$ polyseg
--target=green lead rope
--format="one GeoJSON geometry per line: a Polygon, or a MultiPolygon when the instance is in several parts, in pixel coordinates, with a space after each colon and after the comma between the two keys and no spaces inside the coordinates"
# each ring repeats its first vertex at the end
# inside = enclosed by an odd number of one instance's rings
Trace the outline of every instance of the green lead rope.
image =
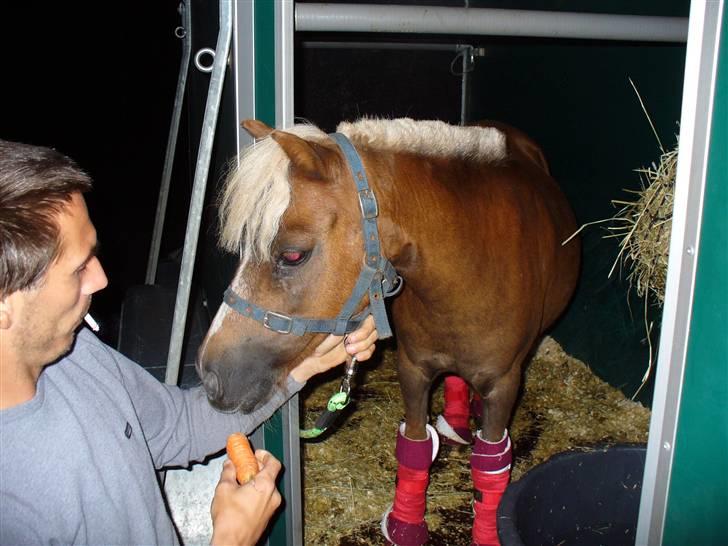
{"type": "Polygon", "coordinates": [[[316,438],[325,432],[339,417],[342,410],[347,407],[351,400],[350,396],[352,380],[357,368],[357,362],[356,358],[352,358],[351,364],[347,366],[345,373],[338,391],[330,398],[325,409],[318,418],[312,428],[299,431],[299,437],[306,439],[311,439],[316,438]]]}

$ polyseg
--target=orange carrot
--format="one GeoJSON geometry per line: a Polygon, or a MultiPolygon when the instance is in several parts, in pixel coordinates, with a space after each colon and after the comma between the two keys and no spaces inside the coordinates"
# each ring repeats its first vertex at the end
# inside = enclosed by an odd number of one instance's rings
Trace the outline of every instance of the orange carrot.
{"type": "Polygon", "coordinates": [[[258,462],[245,435],[241,433],[234,433],[229,436],[227,440],[226,450],[229,458],[233,463],[236,469],[236,473],[237,481],[242,485],[248,481],[259,472],[258,462]]]}

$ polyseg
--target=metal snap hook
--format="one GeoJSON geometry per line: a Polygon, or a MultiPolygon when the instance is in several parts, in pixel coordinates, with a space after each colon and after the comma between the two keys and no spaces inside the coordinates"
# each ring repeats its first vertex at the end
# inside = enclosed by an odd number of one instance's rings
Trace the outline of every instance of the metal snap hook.
{"type": "Polygon", "coordinates": [[[214,63],[215,55],[215,50],[211,48],[201,48],[195,55],[194,59],[194,63],[197,69],[204,73],[208,73],[212,72],[214,63]],[[209,65],[202,65],[201,59],[204,55],[208,55],[211,57],[211,61],[209,65]]]}

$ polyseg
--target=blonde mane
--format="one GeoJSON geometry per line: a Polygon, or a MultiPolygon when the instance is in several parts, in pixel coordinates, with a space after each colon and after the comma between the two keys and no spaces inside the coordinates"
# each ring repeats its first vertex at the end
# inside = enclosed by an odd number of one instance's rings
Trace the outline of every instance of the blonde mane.
{"type": "MultiPolygon", "coordinates": [[[[226,181],[219,209],[220,221],[220,246],[227,251],[240,253],[243,265],[252,259],[264,261],[270,259],[270,248],[279,228],[280,221],[289,204],[291,192],[288,177],[289,159],[278,144],[267,136],[248,148],[241,157],[238,166],[231,172],[226,181]]],[[[505,134],[493,128],[452,126],[440,121],[417,121],[407,118],[391,120],[381,119],[363,119],[353,123],[343,122],[337,127],[337,131],[347,135],[357,146],[374,149],[408,152],[427,156],[476,158],[485,161],[495,161],[506,156],[505,134]]],[[[309,124],[299,124],[284,130],[307,140],[325,141],[328,137],[323,131],[309,124]]]]}
{"type": "Polygon", "coordinates": [[[389,119],[373,119],[365,118],[352,123],[342,121],[336,129],[351,139],[353,143],[372,149],[398,151],[436,157],[458,157],[494,161],[504,158],[506,154],[506,142],[505,135],[497,129],[474,126],[453,126],[441,121],[431,120],[417,121],[409,118],[389,119]]]}

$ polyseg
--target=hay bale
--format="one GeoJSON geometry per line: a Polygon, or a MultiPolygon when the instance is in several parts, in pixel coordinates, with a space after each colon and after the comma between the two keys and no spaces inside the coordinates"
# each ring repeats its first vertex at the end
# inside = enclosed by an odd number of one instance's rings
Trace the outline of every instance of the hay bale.
{"type": "MultiPolygon", "coordinates": [[[[396,430],[404,411],[396,375],[396,353],[389,347],[381,352],[381,362],[363,364],[354,397],[355,407],[331,434],[320,441],[303,443],[304,528],[305,544],[335,546],[386,545],[379,529],[379,518],[393,500],[396,463],[394,452],[396,430]]],[[[626,399],[620,391],[597,378],[585,364],[567,355],[554,339],[546,338],[535,353],[525,373],[523,392],[510,428],[515,457],[512,476],[515,481],[528,470],[556,453],[570,449],[586,449],[597,443],[646,442],[650,411],[640,404],[626,399]]],[[[432,545],[469,545],[472,521],[472,485],[469,466],[470,448],[443,446],[432,467],[426,518],[430,529],[432,545]]],[[[313,386],[302,395],[303,426],[311,426],[333,392],[337,390],[340,378],[335,377],[313,386]]],[[[441,381],[433,390],[430,421],[443,409],[443,387],[441,381]]]]}
{"type": "Polygon", "coordinates": [[[657,165],[636,170],[641,174],[641,190],[633,192],[637,197],[634,201],[613,200],[614,204],[622,207],[613,218],[612,235],[620,238],[619,252],[612,272],[619,261],[629,272],[627,279],[640,297],[645,298],[651,293],[660,305],[664,302],[665,288],[671,231],[673,200],[678,150],[677,143],[673,149],[663,152],[657,165]]]}

